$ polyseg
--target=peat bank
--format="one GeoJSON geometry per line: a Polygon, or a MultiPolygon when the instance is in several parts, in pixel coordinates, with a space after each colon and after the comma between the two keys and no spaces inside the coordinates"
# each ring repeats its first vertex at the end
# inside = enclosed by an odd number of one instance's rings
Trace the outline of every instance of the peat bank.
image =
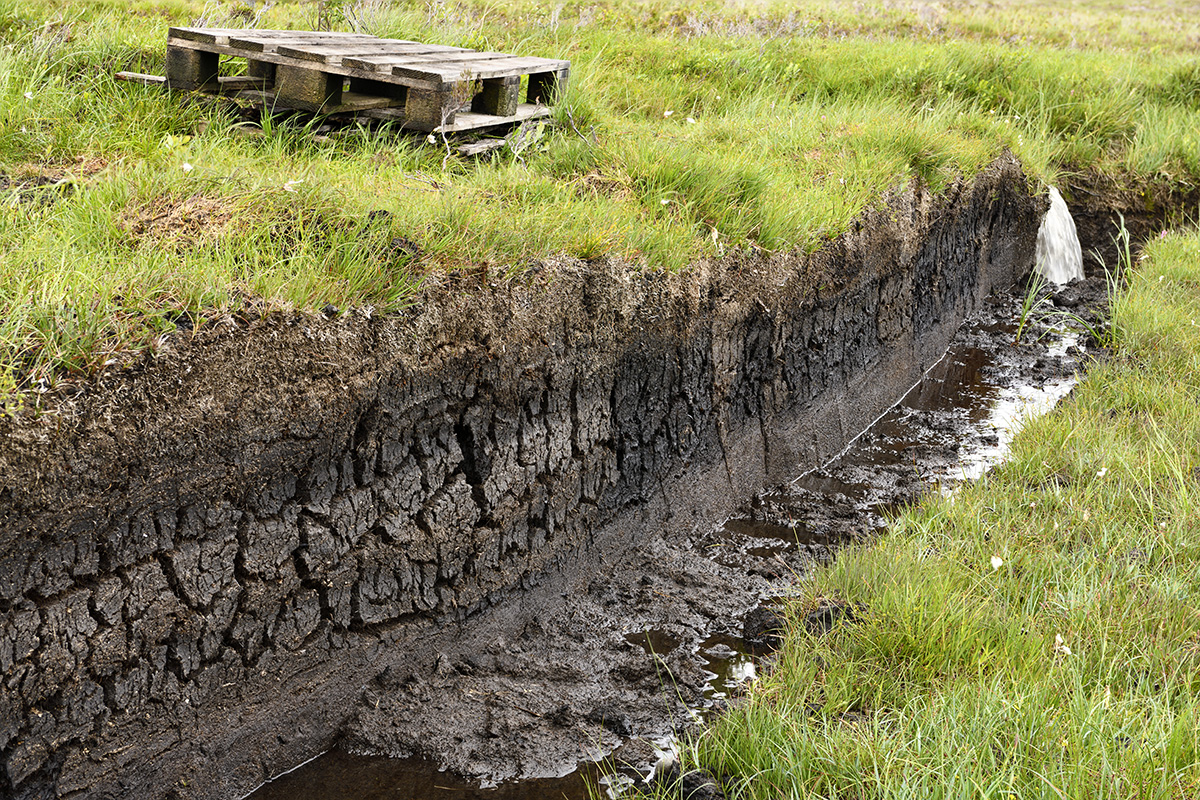
{"type": "MultiPolygon", "coordinates": [[[[588,698],[554,693],[587,680],[590,664],[578,661],[614,620],[575,613],[563,598],[612,590],[616,608],[671,594],[671,584],[614,581],[633,551],[652,554],[660,537],[708,527],[761,488],[826,462],[920,378],[991,291],[1008,287],[1030,270],[1043,204],[1012,157],[1002,157],[977,177],[932,195],[917,182],[893,194],[839,239],[813,254],[737,254],[672,275],[606,262],[548,262],[519,281],[434,285],[408,313],[376,318],[351,312],[331,318],[277,315],[211,325],[135,369],[105,374],[40,420],[0,419],[0,749],[0,797],[234,798],[341,742],[357,750],[433,757],[482,780],[552,773],[581,756],[580,740],[598,754],[621,742],[630,688],[658,686],[650,654],[639,667],[628,661],[588,698]],[[530,651],[526,644],[549,630],[576,644],[571,658],[530,651]],[[523,731],[540,724],[564,732],[561,747],[521,747],[523,731]],[[491,675],[493,691],[472,695],[470,681],[491,675]]],[[[1110,221],[1098,205],[1080,220],[1085,250],[1108,240],[1110,221]]],[[[676,586],[722,579],[693,565],[672,574],[676,586]]],[[[1136,234],[1154,215],[1125,208],[1136,234]]]]}

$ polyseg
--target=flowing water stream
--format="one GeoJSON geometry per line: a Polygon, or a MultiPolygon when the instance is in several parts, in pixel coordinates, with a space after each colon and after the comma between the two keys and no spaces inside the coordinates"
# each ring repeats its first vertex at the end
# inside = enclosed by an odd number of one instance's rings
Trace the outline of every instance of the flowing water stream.
{"type": "Polygon", "coordinates": [[[1051,283],[1060,286],[1084,277],[1082,254],[1075,223],[1062,196],[1052,185],[1049,189],[1050,206],[1039,230],[1036,249],[1036,270],[1051,283]]]}

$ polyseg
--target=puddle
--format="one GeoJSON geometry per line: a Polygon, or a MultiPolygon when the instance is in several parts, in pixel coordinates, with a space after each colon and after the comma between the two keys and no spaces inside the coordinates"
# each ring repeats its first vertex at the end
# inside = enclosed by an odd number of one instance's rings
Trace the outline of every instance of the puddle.
{"type": "Polygon", "coordinates": [[[652,656],[663,656],[669,654],[682,644],[682,640],[657,629],[650,629],[645,631],[629,633],[624,636],[627,641],[642,648],[646,653],[652,656]]]}
{"type": "Polygon", "coordinates": [[[704,696],[709,702],[727,700],[739,693],[739,689],[756,678],[758,671],[758,659],[766,653],[752,651],[741,638],[717,633],[699,644],[698,653],[704,662],[704,667],[711,677],[705,687],[704,696]]]}
{"type": "MultiPolygon", "coordinates": [[[[562,778],[529,779],[488,788],[455,777],[452,773],[439,771],[433,764],[418,758],[396,759],[380,756],[358,756],[332,750],[259,788],[243,800],[589,800],[588,783],[595,785],[605,777],[596,765],[586,765],[562,778]]],[[[607,779],[606,783],[624,784],[622,780],[607,779]]]]}

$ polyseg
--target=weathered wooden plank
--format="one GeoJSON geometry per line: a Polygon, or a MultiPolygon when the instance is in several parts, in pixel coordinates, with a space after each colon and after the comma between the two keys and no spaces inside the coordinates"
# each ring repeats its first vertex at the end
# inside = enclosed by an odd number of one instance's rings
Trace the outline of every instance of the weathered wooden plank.
{"type": "Polygon", "coordinates": [[[119,80],[132,82],[147,86],[165,86],[167,82],[167,77],[148,74],[125,71],[118,71],[114,77],[119,80]]]}
{"type": "Polygon", "coordinates": [[[471,110],[480,113],[499,116],[510,116],[515,114],[519,101],[519,95],[521,84],[521,76],[508,76],[500,78],[483,80],[481,90],[472,101],[471,110]]]}
{"type": "MultiPolygon", "coordinates": [[[[344,58],[409,53],[415,48],[421,51],[432,53],[441,52],[432,46],[409,42],[399,42],[392,44],[383,44],[376,42],[357,42],[350,44],[335,46],[279,45],[275,51],[281,56],[323,64],[340,64],[344,58]]],[[[446,48],[445,52],[461,52],[461,48],[446,48]]]]}
{"type": "Polygon", "coordinates": [[[506,139],[484,139],[474,142],[461,145],[457,148],[458,154],[468,157],[479,155],[505,147],[506,139]]]}
{"type": "Polygon", "coordinates": [[[229,36],[246,34],[252,32],[257,35],[267,37],[280,34],[296,32],[267,29],[202,28],[180,27],[169,27],[168,32],[168,37],[183,39],[201,43],[226,43],[229,36]]]}
{"type": "MultiPolygon", "coordinates": [[[[464,111],[457,112],[454,123],[447,124],[442,130],[447,133],[451,133],[469,130],[480,130],[510,125],[533,119],[544,118],[550,116],[550,110],[544,106],[529,104],[520,104],[515,114],[508,117],[500,117],[464,111]]],[[[404,111],[396,108],[385,108],[368,110],[360,112],[359,116],[386,121],[398,122],[404,127],[408,127],[404,111]]]]}
{"type": "MultiPolygon", "coordinates": [[[[398,49],[395,53],[343,57],[341,63],[342,67],[370,70],[391,74],[393,66],[412,64],[439,63],[448,60],[452,61],[470,57],[475,51],[433,49],[438,46],[419,45],[403,52],[398,49]]],[[[508,57],[505,53],[501,57],[508,57]]]]}
{"type": "Polygon", "coordinates": [[[520,104],[515,114],[505,117],[481,114],[474,112],[459,112],[453,122],[442,128],[445,133],[473,130],[517,123],[533,119],[547,118],[551,113],[546,107],[530,104],[520,104]]]}
{"type": "Polygon", "coordinates": [[[539,103],[543,105],[550,105],[558,101],[566,91],[569,78],[569,66],[554,71],[530,73],[529,77],[526,101],[530,103],[539,103]]]}
{"type": "MultiPolygon", "coordinates": [[[[509,59],[517,57],[510,54],[461,50],[454,52],[445,52],[433,51],[423,52],[414,50],[413,52],[381,55],[364,59],[364,62],[376,64],[379,69],[389,64],[395,66],[414,64],[420,65],[429,64],[454,64],[466,61],[479,61],[509,59]]],[[[346,65],[356,59],[346,58],[341,62],[346,65]]]]}
{"type": "Polygon", "coordinates": [[[166,60],[167,84],[169,88],[183,90],[196,90],[204,88],[216,88],[219,66],[219,54],[177,47],[168,47],[166,60]]]}
{"type": "Polygon", "coordinates": [[[422,80],[440,79],[444,84],[451,84],[468,79],[482,79],[504,77],[560,69],[570,63],[547,59],[523,57],[511,57],[513,58],[476,61],[468,60],[442,65],[434,63],[417,65],[399,65],[393,68],[393,75],[399,78],[412,78],[422,80]]]}
{"type": "Polygon", "coordinates": [[[212,41],[213,36],[228,36],[232,35],[255,36],[266,38],[279,36],[296,37],[304,36],[317,40],[336,40],[352,37],[361,37],[367,34],[341,31],[312,31],[292,29],[236,28],[173,26],[168,29],[168,35],[172,37],[192,39],[198,41],[212,41]]]}
{"type": "Polygon", "coordinates": [[[405,104],[405,98],[398,99],[391,97],[378,95],[364,94],[348,91],[342,93],[340,104],[333,106],[328,106],[322,109],[323,113],[335,114],[340,113],[356,113],[366,110],[399,107],[405,104]]]}
{"type": "MultiPolygon", "coordinates": [[[[228,37],[227,45],[251,53],[275,53],[282,47],[302,47],[309,45],[315,47],[320,45],[308,37],[298,36],[263,37],[258,39],[252,35],[242,35],[228,37]]],[[[376,37],[361,35],[354,35],[350,37],[346,37],[345,41],[369,43],[379,41],[376,37]]]]}
{"type": "Polygon", "coordinates": [[[233,92],[247,89],[266,88],[269,82],[262,78],[247,75],[242,76],[223,76],[219,78],[219,88],[221,92],[233,92]]]}

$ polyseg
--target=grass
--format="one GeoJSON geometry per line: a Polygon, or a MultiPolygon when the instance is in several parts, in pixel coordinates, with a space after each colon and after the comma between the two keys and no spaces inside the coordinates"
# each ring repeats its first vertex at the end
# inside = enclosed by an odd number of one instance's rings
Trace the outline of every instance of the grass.
{"type": "Polygon", "coordinates": [[[1069,399],[1053,413],[1029,423],[1014,441],[1012,459],[978,482],[904,512],[877,543],[847,550],[807,580],[796,613],[830,596],[856,605],[855,620],[820,638],[793,631],[773,672],[753,686],[745,701],[690,747],[688,759],[721,775],[739,798],[1187,798],[1200,794],[1200,463],[1200,233],[1163,235],[1151,243],[1113,308],[1112,359],[1094,366],[1069,399]]]}
{"type": "Polygon", "coordinates": [[[266,120],[253,132],[220,105],[115,81],[117,69],[162,72],[166,25],[196,22],[310,28],[318,22],[315,3],[282,1],[253,8],[245,2],[0,0],[0,326],[0,371],[17,391],[51,390],[64,376],[84,375],[153,343],[180,319],[265,309],[371,306],[386,312],[417,302],[426,275],[469,268],[508,278],[546,257],[618,258],[644,268],[675,270],[735,248],[814,251],[888,190],[918,178],[937,188],[960,175],[971,176],[1007,148],[1018,155],[1036,184],[1058,180],[1066,170],[1096,169],[1126,176],[1132,186],[1152,180],[1190,186],[1200,177],[1195,44],[1200,26],[1182,5],[1163,3],[1130,17],[1119,7],[1007,2],[998,6],[744,2],[606,2],[544,6],[528,2],[391,3],[363,0],[326,3],[329,24],[378,34],[572,59],[572,83],[551,131],[524,152],[482,161],[451,157],[438,145],[385,128],[322,131],[319,123],[266,120]]]}

